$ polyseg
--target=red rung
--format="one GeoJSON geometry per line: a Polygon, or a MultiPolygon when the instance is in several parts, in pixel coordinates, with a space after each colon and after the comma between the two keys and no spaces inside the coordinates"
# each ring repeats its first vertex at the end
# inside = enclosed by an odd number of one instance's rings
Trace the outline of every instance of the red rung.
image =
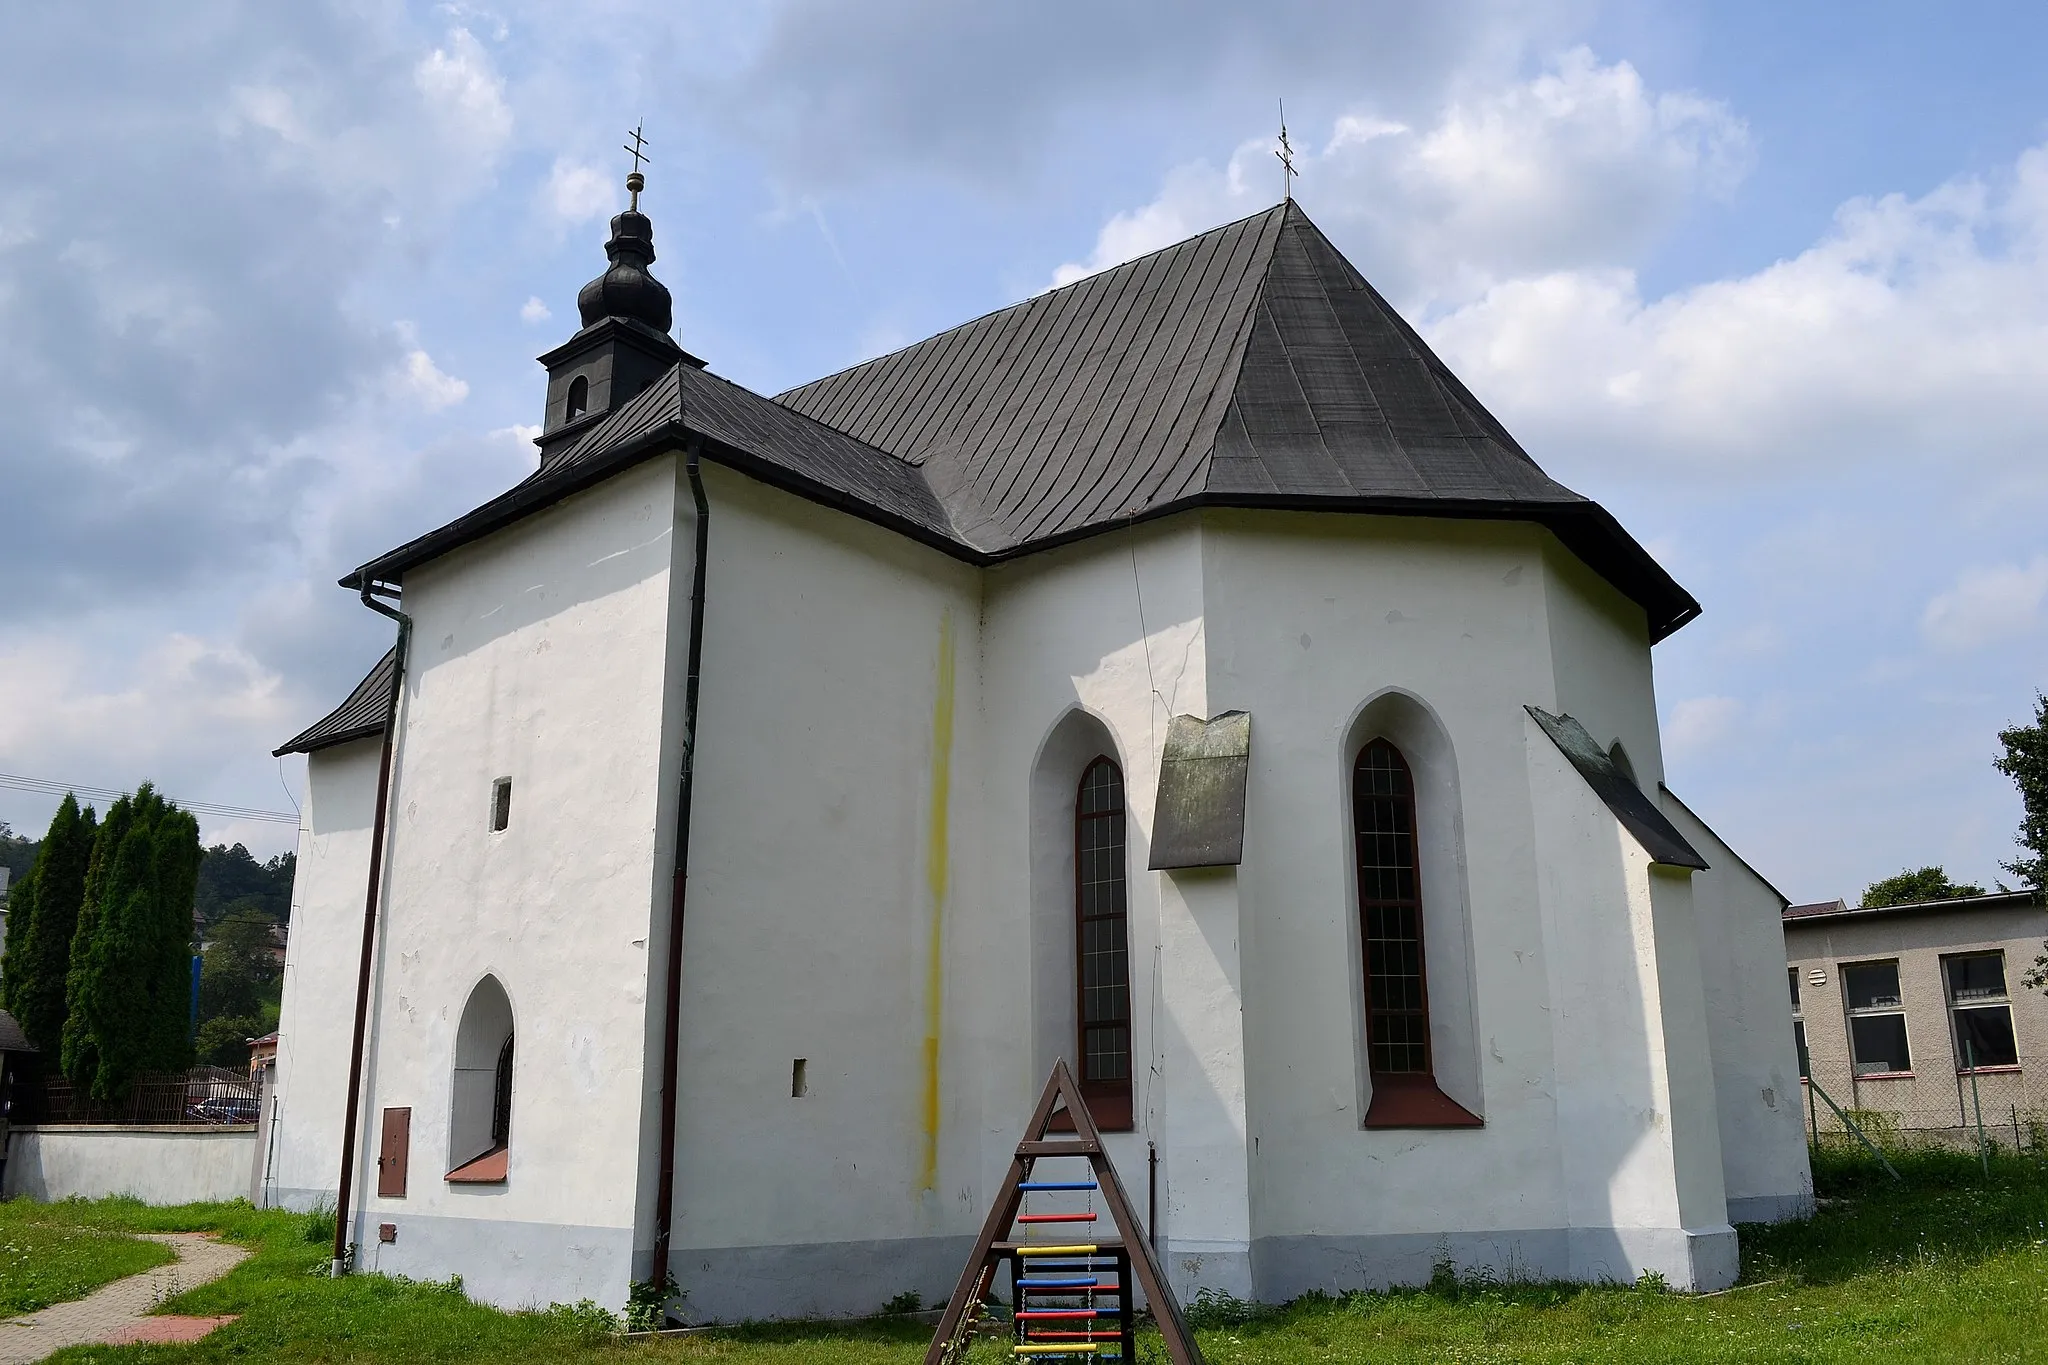
{"type": "Polygon", "coordinates": [[[1093,1212],[1072,1214],[1020,1214],[1015,1221],[1024,1224],[1079,1223],[1091,1223],[1097,1220],[1097,1214],[1093,1212]]]}

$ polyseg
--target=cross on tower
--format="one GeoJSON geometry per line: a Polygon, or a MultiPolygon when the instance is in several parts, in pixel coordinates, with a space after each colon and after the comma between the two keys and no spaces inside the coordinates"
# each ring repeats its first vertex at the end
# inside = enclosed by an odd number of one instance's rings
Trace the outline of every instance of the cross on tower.
{"type": "Polygon", "coordinates": [[[1283,165],[1283,199],[1291,202],[1291,182],[1299,173],[1294,164],[1294,153],[1289,140],[1284,114],[1284,99],[1280,103],[1280,121],[1279,146],[1274,153],[1283,165]]]}
{"type": "Polygon", "coordinates": [[[622,147],[633,157],[633,167],[627,179],[627,184],[631,197],[628,211],[637,211],[638,194],[644,186],[644,178],[640,169],[642,163],[651,164],[651,158],[647,158],[644,153],[645,140],[642,135],[642,125],[638,124],[629,134],[632,141],[622,147]]]}

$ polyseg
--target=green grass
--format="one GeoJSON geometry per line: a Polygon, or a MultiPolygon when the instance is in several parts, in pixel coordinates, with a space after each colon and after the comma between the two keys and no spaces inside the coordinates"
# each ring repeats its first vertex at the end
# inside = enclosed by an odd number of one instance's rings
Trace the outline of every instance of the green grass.
{"type": "MultiPolygon", "coordinates": [[[[1200,1341],[1214,1365],[1264,1362],[1371,1362],[1376,1365],[1503,1362],[1786,1362],[1795,1364],[2048,1361],[2048,1166],[2031,1158],[2000,1157],[1987,1182],[1973,1157],[1914,1152],[1893,1158],[1909,1183],[1897,1188],[1863,1156],[1822,1153],[1815,1173],[1827,1206],[1809,1223],[1744,1230],[1743,1288],[1698,1298],[1648,1288],[1502,1284],[1445,1275],[1427,1289],[1313,1298],[1273,1311],[1209,1304],[1200,1341]]],[[[112,1201],[52,1206],[48,1221],[90,1232],[216,1229],[257,1252],[225,1279],[172,1300],[172,1311],[244,1315],[195,1347],[75,1348],[57,1361],[271,1361],[374,1365],[390,1362],[725,1362],[730,1365],[907,1365],[920,1361],[929,1330],[910,1323],[760,1326],[704,1337],[621,1343],[572,1310],[508,1315],[472,1304],[455,1288],[359,1276],[338,1283],[325,1278],[322,1230],[303,1217],[230,1205],[163,1210],[112,1201]]],[[[969,1357],[978,1364],[1011,1358],[991,1341],[969,1357]]],[[[1141,1345],[1140,1357],[1163,1360],[1155,1339],[1141,1345]]]]}
{"type": "Polygon", "coordinates": [[[104,1284],[173,1260],[176,1256],[168,1246],[78,1226],[72,1207],[35,1205],[22,1200],[0,1203],[0,1317],[12,1316],[83,1297],[104,1284]]]}

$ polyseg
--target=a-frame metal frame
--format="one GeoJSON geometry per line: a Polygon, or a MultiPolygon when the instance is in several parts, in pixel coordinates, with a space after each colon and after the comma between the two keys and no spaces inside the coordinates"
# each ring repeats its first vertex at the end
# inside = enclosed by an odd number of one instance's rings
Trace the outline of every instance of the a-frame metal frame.
{"type": "Polygon", "coordinates": [[[1159,1265],[1145,1230],[1134,1216],[1129,1200],[1066,1063],[1058,1061],[1026,1129],[925,1357],[925,1365],[946,1365],[973,1307],[982,1300],[1006,1254],[997,1247],[1017,1218],[1034,1160],[1044,1157],[1084,1157],[1090,1162],[1102,1200],[1113,1219],[1132,1268],[1163,1337],[1169,1360],[1175,1365],[1206,1365],[1159,1265]],[[1072,1126],[1072,1134],[1048,1138],[1055,1116],[1063,1111],[1072,1126]]]}

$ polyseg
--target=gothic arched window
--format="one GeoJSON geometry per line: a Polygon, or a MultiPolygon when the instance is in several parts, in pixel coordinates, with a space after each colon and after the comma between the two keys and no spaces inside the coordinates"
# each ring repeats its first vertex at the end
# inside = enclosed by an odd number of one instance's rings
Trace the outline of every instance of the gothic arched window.
{"type": "Polygon", "coordinates": [[[1401,752],[1385,739],[1374,739],[1361,750],[1354,770],[1353,807],[1365,993],[1368,1062],[1372,1076],[1428,1076],[1431,1072],[1430,1036],[1415,817],[1416,806],[1413,776],[1401,752]]]}
{"type": "Polygon", "coordinates": [[[514,1020],[508,995],[496,977],[487,975],[478,982],[465,1005],[457,1028],[449,1130],[449,1181],[459,1183],[500,1183],[507,1179],[514,1062],[514,1020]]]}
{"type": "Polygon", "coordinates": [[[1092,1117],[1099,1128],[1127,1129],[1133,1126],[1132,1061],[1124,777],[1115,762],[1104,755],[1091,762],[1082,776],[1075,807],[1076,925],[1080,1085],[1092,1117]]]}
{"type": "Polygon", "coordinates": [[[579,375],[572,380],[568,389],[564,421],[573,421],[585,415],[589,407],[588,389],[589,385],[587,377],[579,375]]]}

